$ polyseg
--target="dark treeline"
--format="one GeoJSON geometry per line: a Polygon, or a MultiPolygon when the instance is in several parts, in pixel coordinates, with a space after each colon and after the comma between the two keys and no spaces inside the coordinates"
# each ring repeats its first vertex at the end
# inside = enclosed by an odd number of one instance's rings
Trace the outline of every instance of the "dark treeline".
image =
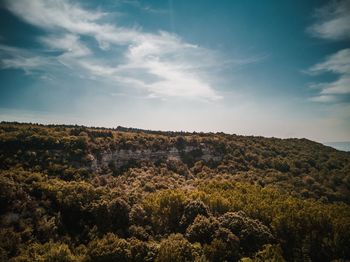
{"type": "Polygon", "coordinates": [[[150,131],[126,128],[108,129],[80,126],[23,124],[2,122],[0,129],[0,261],[345,261],[350,259],[350,155],[305,139],[284,139],[240,136],[221,133],[212,134],[150,131]],[[121,151],[126,152],[169,152],[175,148],[179,153],[179,160],[161,156],[156,160],[133,159],[125,165],[117,166],[113,160],[100,168],[94,167],[93,161],[102,161],[104,153],[121,151]]]}

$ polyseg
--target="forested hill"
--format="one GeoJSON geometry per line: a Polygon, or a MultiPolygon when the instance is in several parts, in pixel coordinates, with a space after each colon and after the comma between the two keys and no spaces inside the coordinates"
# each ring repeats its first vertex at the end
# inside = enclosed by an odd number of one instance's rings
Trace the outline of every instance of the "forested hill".
{"type": "Polygon", "coordinates": [[[112,129],[77,126],[23,124],[1,122],[0,130],[0,261],[226,261],[262,261],[270,259],[277,261],[329,261],[337,259],[350,259],[350,153],[340,151],[306,139],[285,139],[232,135],[221,133],[196,133],[151,131],[120,127],[112,129]]]}
{"type": "Polygon", "coordinates": [[[273,185],[283,189],[297,197],[321,199],[325,201],[341,201],[350,202],[350,153],[338,151],[330,147],[304,139],[285,139],[230,135],[222,133],[196,133],[151,131],[132,128],[119,127],[115,130],[100,128],[88,128],[80,126],[51,126],[3,123],[0,126],[0,169],[7,169],[20,166],[27,170],[44,172],[51,176],[55,176],[65,180],[71,180],[94,174],[112,175],[117,176],[131,168],[140,167],[162,167],[184,176],[196,178],[213,177],[228,177],[236,181],[247,182],[262,186],[273,185]]]}

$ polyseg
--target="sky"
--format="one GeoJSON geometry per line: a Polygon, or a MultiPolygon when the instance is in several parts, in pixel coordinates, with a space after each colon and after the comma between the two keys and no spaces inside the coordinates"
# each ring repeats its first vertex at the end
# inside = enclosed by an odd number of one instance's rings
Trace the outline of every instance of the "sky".
{"type": "Polygon", "coordinates": [[[329,1],[313,0],[278,1],[226,0],[161,0],[124,0],[80,1],[58,0],[0,0],[0,121],[13,121],[112,127],[123,126],[157,130],[218,132],[273,137],[303,137],[321,142],[350,141],[350,0],[329,1]]]}

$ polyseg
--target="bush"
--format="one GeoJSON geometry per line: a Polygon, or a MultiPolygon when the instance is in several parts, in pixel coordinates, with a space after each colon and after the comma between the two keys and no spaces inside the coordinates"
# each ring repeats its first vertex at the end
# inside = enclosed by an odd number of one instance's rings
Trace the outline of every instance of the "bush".
{"type": "Polygon", "coordinates": [[[92,204],[92,212],[95,218],[96,223],[100,231],[105,233],[108,232],[118,232],[116,231],[124,232],[128,228],[129,222],[129,212],[130,208],[126,201],[120,198],[116,198],[112,200],[101,200],[97,202],[92,204]]]}
{"type": "Polygon", "coordinates": [[[236,261],[239,257],[239,241],[238,237],[233,234],[227,229],[223,228],[219,228],[214,235],[215,237],[212,242],[208,246],[208,244],[204,245],[204,252],[209,261],[217,262],[226,261],[236,261]]]}
{"type": "Polygon", "coordinates": [[[32,244],[24,250],[22,251],[20,255],[12,259],[11,261],[16,262],[38,261],[49,262],[70,262],[81,261],[81,257],[75,256],[70,249],[67,244],[59,243],[49,242],[44,244],[36,243],[32,244]]]}
{"type": "Polygon", "coordinates": [[[185,229],[191,224],[192,224],[197,215],[201,215],[207,217],[209,216],[209,211],[208,207],[201,201],[199,200],[195,200],[190,202],[185,206],[184,210],[180,223],[181,227],[185,229]]]}
{"type": "Polygon", "coordinates": [[[129,232],[130,236],[134,237],[141,240],[147,240],[149,239],[149,235],[143,227],[141,226],[140,226],[133,225],[129,227],[129,232]]]}
{"type": "Polygon", "coordinates": [[[167,190],[157,193],[155,193],[146,199],[144,206],[146,213],[151,219],[153,225],[157,232],[163,233],[164,232],[179,232],[179,225],[183,212],[185,204],[186,198],[183,192],[179,191],[171,190],[167,190]]]}
{"type": "Polygon", "coordinates": [[[256,253],[254,257],[254,261],[261,262],[265,261],[269,261],[284,262],[285,261],[282,254],[282,250],[280,246],[278,245],[274,245],[268,244],[263,247],[263,249],[256,253]]]}
{"type": "Polygon", "coordinates": [[[131,261],[136,262],[154,261],[156,257],[157,253],[157,247],[155,244],[141,241],[136,239],[131,239],[129,243],[130,243],[131,255],[131,261]]]}
{"type": "Polygon", "coordinates": [[[103,238],[94,240],[89,243],[87,251],[88,261],[97,262],[101,262],[118,261],[122,262],[126,261],[130,261],[131,257],[130,244],[126,240],[118,238],[117,236],[112,233],[107,233],[103,238]]]}
{"type": "Polygon", "coordinates": [[[137,225],[144,225],[146,221],[146,213],[142,206],[137,204],[135,205],[133,205],[130,211],[129,216],[130,220],[130,224],[137,225]]]}
{"type": "Polygon", "coordinates": [[[271,243],[273,241],[273,237],[269,229],[259,221],[254,219],[249,218],[244,212],[241,211],[237,212],[229,212],[220,217],[219,220],[221,226],[229,229],[233,233],[239,237],[241,246],[245,254],[251,254],[255,252],[261,248],[265,244],[271,243]]]}
{"type": "Polygon", "coordinates": [[[207,218],[201,215],[198,215],[192,224],[187,228],[186,233],[186,237],[192,242],[206,243],[210,243],[212,240],[214,236],[215,231],[217,230],[219,225],[217,221],[213,218],[207,218]]]}
{"type": "Polygon", "coordinates": [[[20,234],[16,233],[12,228],[3,228],[5,229],[0,229],[0,248],[3,252],[3,256],[7,256],[11,257],[17,254],[19,246],[21,241],[20,234]]]}
{"type": "Polygon", "coordinates": [[[193,247],[190,242],[189,242],[184,238],[182,234],[172,234],[166,239],[162,241],[160,246],[158,255],[156,259],[156,262],[187,262],[194,261],[197,256],[193,247]]]}

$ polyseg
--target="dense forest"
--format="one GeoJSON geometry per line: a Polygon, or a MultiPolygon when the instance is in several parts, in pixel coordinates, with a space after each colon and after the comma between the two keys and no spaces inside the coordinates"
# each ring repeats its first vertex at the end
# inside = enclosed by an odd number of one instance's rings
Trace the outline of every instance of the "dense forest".
{"type": "Polygon", "coordinates": [[[112,129],[78,126],[25,124],[1,122],[0,130],[0,261],[156,261],[160,262],[203,261],[350,261],[350,153],[340,151],[306,139],[283,139],[210,133],[162,132],[119,127],[112,129]]]}

